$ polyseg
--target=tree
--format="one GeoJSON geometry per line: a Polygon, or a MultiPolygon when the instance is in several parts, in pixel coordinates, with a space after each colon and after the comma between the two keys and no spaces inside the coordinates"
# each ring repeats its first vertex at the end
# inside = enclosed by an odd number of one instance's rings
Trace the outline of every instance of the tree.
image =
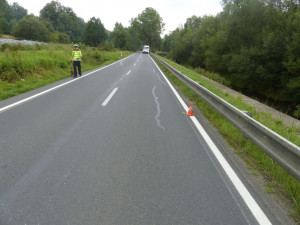
{"type": "Polygon", "coordinates": [[[170,53],[171,57],[175,59],[177,63],[185,64],[187,63],[192,53],[193,49],[193,47],[192,42],[194,33],[192,29],[188,28],[188,29],[181,28],[177,28],[172,35],[173,37],[173,41],[171,45],[171,51],[170,53]]]}
{"type": "Polygon", "coordinates": [[[52,33],[51,32],[50,38],[50,42],[57,43],[67,44],[70,43],[70,38],[66,33],[58,32],[57,31],[52,33]]]}
{"type": "Polygon", "coordinates": [[[179,27],[164,38],[164,49],[169,50],[169,56],[180,63],[196,67],[200,66],[212,72],[218,73],[230,81],[232,87],[245,93],[255,95],[276,101],[288,103],[290,108],[298,106],[297,114],[299,117],[300,107],[300,31],[300,0],[222,0],[224,11],[213,17],[199,17],[193,16],[187,19],[183,27],[179,27]]]}
{"type": "Polygon", "coordinates": [[[137,18],[133,18],[131,21],[131,27],[136,31],[137,35],[141,42],[148,45],[153,49],[157,49],[160,48],[161,42],[162,41],[160,36],[163,30],[164,26],[163,20],[162,19],[156,10],[152,8],[147,8],[140,14],[139,14],[137,18]]]}
{"type": "Polygon", "coordinates": [[[202,23],[202,18],[200,17],[198,17],[194,15],[194,16],[191,17],[187,19],[185,25],[184,23],[184,27],[185,29],[189,28],[193,29],[200,28],[202,23]]]}
{"type": "Polygon", "coordinates": [[[47,4],[46,4],[44,8],[40,11],[40,17],[49,21],[52,25],[56,31],[67,34],[73,42],[78,42],[82,41],[84,30],[85,25],[84,20],[76,16],[76,15],[70,7],[66,7],[56,1],[53,1],[47,4]]]}
{"type": "Polygon", "coordinates": [[[218,32],[220,24],[220,20],[219,17],[207,16],[201,17],[201,24],[199,28],[194,29],[194,34],[192,42],[193,44],[193,50],[189,60],[188,61],[191,66],[204,68],[211,71],[217,71],[219,72],[224,71],[224,66],[222,63],[222,56],[224,47],[222,39],[219,37],[221,36],[218,32]]]}
{"type": "Polygon", "coordinates": [[[28,11],[17,3],[15,1],[11,7],[14,13],[14,15],[17,21],[28,15],[28,11]]]}
{"type": "Polygon", "coordinates": [[[92,17],[88,22],[85,31],[84,36],[84,40],[85,44],[93,46],[98,46],[100,43],[105,41],[107,37],[106,31],[104,27],[104,26],[99,18],[92,17]]]}
{"type": "Polygon", "coordinates": [[[9,34],[10,32],[10,25],[8,21],[3,17],[1,18],[0,16],[0,25],[1,29],[4,34],[9,34]]]}
{"type": "Polygon", "coordinates": [[[40,12],[40,17],[45,19],[49,20],[54,28],[55,29],[57,30],[58,23],[57,19],[58,21],[59,14],[63,11],[62,7],[63,7],[60,3],[55,1],[51,1],[51,2],[46,4],[40,12]]]}
{"type": "MultiPolygon", "coordinates": [[[[49,28],[49,23],[48,25],[37,17],[33,15],[29,15],[20,20],[13,29],[12,34],[17,37],[20,38],[37,41],[43,41],[45,42],[50,40],[50,32],[48,27],[47,29],[47,25],[49,28]]],[[[53,27],[51,31],[54,31],[53,27]]]]}
{"type": "MultiPolygon", "coordinates": [[[[296,105],[300,105],[300,50],[300,20],[299,22],[300,16],[300,8],[296,12],[288,14],[288,20],[287,27],[290,32],[289,36],[286,32],[283,34],[288,36],[287,40],[287,49],[284,60],[283,64],[285,69],[288,70],[284,74],[283,78],[280,79],[286,84],[286,88],[285,92],[289,100],[291,101],[296,105]]],[[[297,116],[300,117],[300,114],[297,116]]]]}
{"type": "Polygon", "coordinates": [[[144,42],[141,41],[138,36],[136,29],[132,26],[131,25],[128,29],[128,33],[129,35],[127,44],[126,49],[132,51],[134,51],[141,50],[143,45],[144,45],[144,42]]]}
{"type": "Polygon", "coordinates": [[[9,5],[6,0],[0,0],[0,25],[3,33],[8,34],[9,34],[11,30],[11,26],[10,21],[14,19],[14,13],[12,9],[9,5]]]}
{"type": "Polygon", "coordinates": [[[6,0],[0,0],[0,33],[10,34],[11,32],[12,27],[16,24],[16,22],[22,18],[27,15],[27,10],[22,7],[16,3],[12,3],[14,4],[11,6],[8,4],[6,0]]]}
{"type": "Polygon", "coordinates": [[[170,35],[165,35],[163,39],[162,47],[162,51],[166,52],[170,52],[171,48],[172,36],[172,34],[168,34],[170,35]]]}
{"type": "Polygon", "coordinates": [[[116,23],[114,29],[112,33],[112,40],[114,44],[115,47],[121,49],[125,49],[126,45],[127,45],[128,37],[128,32],[123,26],[121,23],[116,23]]]}

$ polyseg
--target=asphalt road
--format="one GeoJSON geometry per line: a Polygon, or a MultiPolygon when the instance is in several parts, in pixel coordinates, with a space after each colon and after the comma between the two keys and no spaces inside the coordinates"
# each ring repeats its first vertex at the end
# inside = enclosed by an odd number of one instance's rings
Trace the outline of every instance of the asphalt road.
{"type": "Polygon", "coordinates": [[[191,119],[183,114],[185,110],[164,78],[149,56],[137,53],[112,65],[76,79],[70,78],[60,82],[60,87],[39,95],[21,104],[10,105],[53,87],[52,85],[0,103],[0,224],[56,224],[88,225],[103,224],[198,224],[209,225],[226,224],[262,224],[256,215],[261,210],[272,223],[277,224],[263,204],[254,205],[254,212],[245,200],[235,185],[226,173],[191,119]]]}

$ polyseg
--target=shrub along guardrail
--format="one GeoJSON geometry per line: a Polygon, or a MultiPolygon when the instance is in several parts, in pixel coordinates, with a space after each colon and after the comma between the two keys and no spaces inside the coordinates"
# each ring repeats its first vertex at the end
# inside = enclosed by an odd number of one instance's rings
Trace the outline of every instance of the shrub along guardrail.
{"type": "Polygon", "coordinates": [[[300,182],[300,148],[250,117],[235,107],[225,101],[202,86],[198,83],[189,78],[168,64],[164,61],[152,54],[155,58],[159,61],[173,74],[194,91],[209,104],[244,134],[248,138],[253,142],[259,147],[275,161],[285,169],[300,182]]]}

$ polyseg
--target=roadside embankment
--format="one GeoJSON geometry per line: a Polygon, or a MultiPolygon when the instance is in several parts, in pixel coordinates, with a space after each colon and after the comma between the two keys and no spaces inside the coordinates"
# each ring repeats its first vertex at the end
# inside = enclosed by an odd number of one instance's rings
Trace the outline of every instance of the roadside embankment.
{"type": "MultiPolygon", "coordinates": [[[[25,45],[23,44],[2,44],[0,47],[0,101],[34,89],[70,76],[71,64],[70,59],[73,48],[72,45],[44,44],[25,45]]],[[[106,65],[125,57],[126,57],[132,53],[128,52],[112,51],[114,52],[101,51],[97,48],[87,47],[81,44],[80,48],[83,54],[82,63],[82,72],[87,71],[101,66],[106,65]]]]}

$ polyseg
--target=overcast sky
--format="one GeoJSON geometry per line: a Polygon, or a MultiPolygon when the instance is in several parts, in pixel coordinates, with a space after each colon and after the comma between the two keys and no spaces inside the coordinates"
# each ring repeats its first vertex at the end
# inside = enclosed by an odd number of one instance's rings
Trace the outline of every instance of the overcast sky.
{"type": "MultiPolygon", "coordinates": [[[[198,16],[211,15],[215,15],[222,11],[221,0],[105,0],[107,1],[99,0],[58,0],[61,4],[67,7],[71,7],[78,17],[83,18],[87,22],[92,17],[100,18],[106,29],[112,31],[116,22],[120,22],[123,26],[128,27],[130,19],[138,16],[145,8],[150,7],[154,8],[162,18],[165,24],[165,34],[167,34],[185,23],[186,19],[194,15],[198,16]]],[[[32,13],[38,17],[40,10],[48,3],[52,0],[6,0],[10,4],[16,2],[27,10],[29,14],[32,13]]]]}

